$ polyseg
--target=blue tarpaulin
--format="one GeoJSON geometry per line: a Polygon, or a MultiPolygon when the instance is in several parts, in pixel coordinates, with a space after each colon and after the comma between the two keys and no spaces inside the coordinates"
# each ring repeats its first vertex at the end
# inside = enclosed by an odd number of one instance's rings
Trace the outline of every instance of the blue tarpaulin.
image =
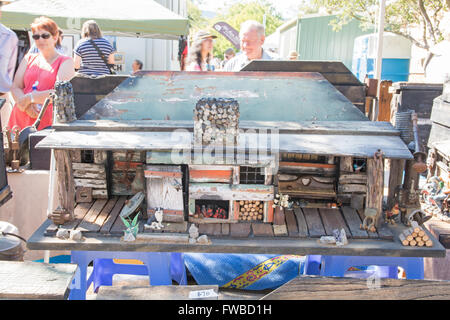
{"type": "Polygon", "coordinates": [[[244,254],[226,254],[204,253],[185,253],[184,257],[186,266],[196,281],[200,285],[219,285],[219,287],[252,290],[274,289],[280,286],[303,273],[303,269],[305,257],[296,255],[286,255],[244,254]]]}

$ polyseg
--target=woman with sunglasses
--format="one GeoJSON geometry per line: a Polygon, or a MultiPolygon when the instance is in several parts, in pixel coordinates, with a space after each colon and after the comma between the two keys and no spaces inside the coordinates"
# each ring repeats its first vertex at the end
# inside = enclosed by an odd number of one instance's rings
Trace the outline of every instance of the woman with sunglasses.
{"type": "MultiPolygon", "coordinates": [[[[58,29],[58,35],[59,33],[57,44],[56,42],[55,48],[58,53],[62,55],[67,55],[62,45],[63,35],[63,31],[60,29],[58,29]]],[[[37,48],[35,44],[33,44],[29,50],[28,53],[39,53],[39,49],[37,48]]]]}
{"type": "MultiPolygon", "coordinates": [[[[61,55],[57,52],[55,47],[58,41],[59,34],[57,25],[52,19],[45,17],[39,17],[31,24],[32,36],[40,53],[28,53],[21,62],[16,73],[11,91],[16,103],[11,114],[8,125],[11,128],[17,126],[22,129],[33,124],[38,116],[40,109],[45,100],[54,90],[54,85],[57,80],[70,80],[74,75],[74,64],[71,57],[61,55]]],[[[53,108],[51,103],[45,112],[38,128],[40,130],[52,125],[52,118],[53,108]]]]}

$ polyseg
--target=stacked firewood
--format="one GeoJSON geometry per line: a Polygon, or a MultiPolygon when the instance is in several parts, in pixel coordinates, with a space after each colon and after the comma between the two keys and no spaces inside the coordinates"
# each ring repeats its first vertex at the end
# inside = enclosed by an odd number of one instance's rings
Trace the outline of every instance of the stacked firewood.
{"type": "Polygon", "coordinates": [[[194,138],[196,143],[205,144],[221,144],[225,143],[234,144],[238,135],[239,111],[239,105],[237,101],[233,99],[213,98],[203,98],[198,101],[194,110],[194,138]]]}
{"type": "Polygon", "coordinates": [[[407,229],[403,232],[399,234],[399,238],[403,246],[416,246],[421,247],[425,246],[427,247],[431,247],[433,246],[433,242],[425,232],[417,223],[412,223],[413,226],[407,229]]]}
{"type": "Polygon", "coordinates": [[[239,220],[248,221],[262,221],[263,219],[264,207],[264,202],[262,201],[254,201],[243,200],[239,201],[239,220]]]}

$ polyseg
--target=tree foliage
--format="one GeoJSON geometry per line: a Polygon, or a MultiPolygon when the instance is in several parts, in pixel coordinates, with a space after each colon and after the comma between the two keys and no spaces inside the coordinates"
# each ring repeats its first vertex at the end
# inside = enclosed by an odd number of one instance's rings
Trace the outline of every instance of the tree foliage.
{"type": "Polygon", "coordinates": [[[208,22],[206,18],[202,17],[202,13],[200,9],[199,8],[199,4],[200,6],[202,2],[198,0],[197,1],[193,0],[187,0],[187,10],[189,23],[189,27],[192,29],[198,30],[203,28],[207,26],[208,22]]]}
{"type": "MultiPolygon", "coordinates": [[[[428,50],[434,45],[443,39],[440,27],[440,20],[444,11],[450,10],[450,0],[388,0],[386,3],[385,30],[405,37],[412,41],[418,47],[428,50]],[[421,32],[414,32],[414,27],[420,28],[421,32]]],[[[313,4],[318,7],[324,6],[331,11],[337,14],[337,18],[331,22],[334,28],[338,30],[353,19],[359,20],[362,28],[366,30],[375,26],[378,18],[379,0],[313,0],[313,4]]]]}
{"type": "MultiPolygon", "coordinates": [[[[225,50],[233,46],[227,39],[215,30],[213,28],[214,24],[221,21],[226,22],[234,28],[239,31],[241,24],[247,20],[255,20],[263,24],[263,18],[266,14],[266,36],[272,34],[283,22],[281,15],[274,9],[268,1],[264,0],[252,0],[250,1],[245,1],[226,3],[225,4],[224,8],[220,9],[218,15],[212,19],[206,20],[206,24],[199,23],[200,19],[196,18],[195,3],[193,7],[188,7],[189,12],[188,13],[189,17],[193,17],[196,22],[191,25],[192,27],[190,33],[193,34],[200,29],[206,29],[216,35],[217,35],[214,45],[214,56],[222,59],[225,50]]],[[[197,9],[201,8],[201,3],[199,3],[197,9]]],[[[192,0],[188,1],[193,5],[192,0]]]]}

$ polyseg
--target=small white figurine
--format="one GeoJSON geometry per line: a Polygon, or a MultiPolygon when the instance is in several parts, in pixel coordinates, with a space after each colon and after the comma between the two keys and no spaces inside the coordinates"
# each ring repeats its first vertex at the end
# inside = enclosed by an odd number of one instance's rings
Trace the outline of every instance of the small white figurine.
{"type": "Polygon", "coordinates": [[[194,225],[196,224],[192,224],[189,229],[189,236],[190,238],[195,240],[196,239],[200,236],[199,235],[198,228],[194,225]]]}
{"type": "Polygon", "coordinates": [[[336,240],[336,245],[339,246],[347,245],[348,243],[348,242],[345,230],[342,228],[340,231],[339,235],[336,240]]]}
{"type": "Polygon", "coordinates": [[[76,241],[82,240],[82,232],[79,230],[71,230],[70,233],[70,239],[76,241]]]}
{"type": "Polygon", "coordinates": [[[163,209],[161,208],[157,208],[155,212],[154,217],[156,220],[151,223],[151,225],[145,224],[144,227],[156,230],[160,230],[165,227],[164,226],[162,223],[163,219],[163,209]]]}
{"type": "Polygon", "coordinates": [[[68,229],[59,228],[56,234],[56,236],[57,238],[66,240],[69,239],[70,235],[70,233],[68,229]]]}
{"type": "Polygon", "coordinates": [[[197,238],[197,243],[202,244],[208,244],[209,242],[208,236],[207,235],[203,235],[197,238]]]}

